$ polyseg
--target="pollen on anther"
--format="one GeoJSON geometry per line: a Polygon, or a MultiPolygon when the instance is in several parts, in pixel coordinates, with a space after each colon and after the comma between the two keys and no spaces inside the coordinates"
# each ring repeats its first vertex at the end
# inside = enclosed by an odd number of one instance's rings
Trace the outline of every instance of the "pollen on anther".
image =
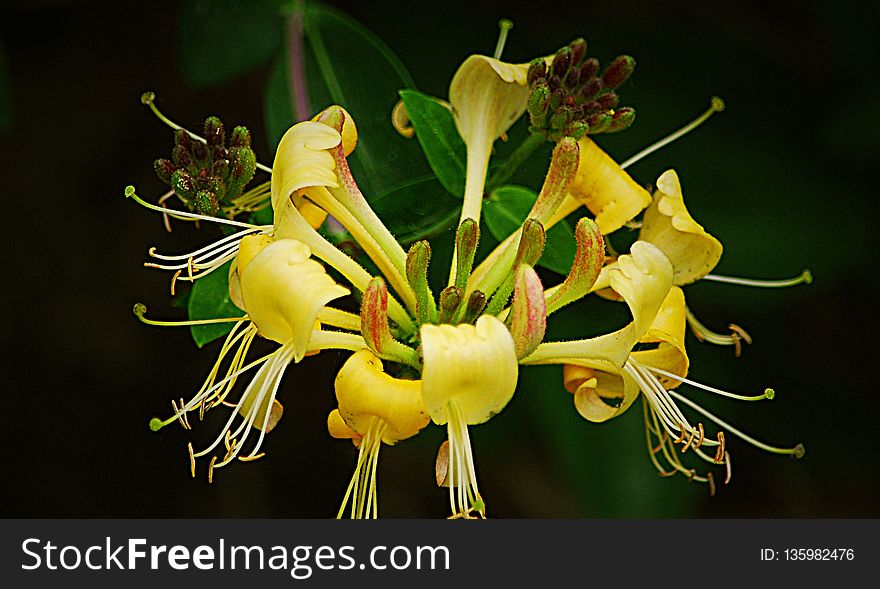
{"type": "Polygon", "coordinates": [[[257,460],[265,456],[265,452],[262,452],[258,454],[253,456],[238,456],[238,459],[243,462],[248,462],[257,460]]]}
{"type": "Polygon", "coordinates": [[[188,443],[188,448],[190,460],[191,472],[192,477],[195,478],[195,459],[193,450],[192,443],[188,443]]]}
{"type": "Polygon", "coordinates": [[[213,476],[214,466],[217,459],[217,457],[213,455],[209,464],[208,473],[208,478],[209,484],[213,483],[213,476]]]}

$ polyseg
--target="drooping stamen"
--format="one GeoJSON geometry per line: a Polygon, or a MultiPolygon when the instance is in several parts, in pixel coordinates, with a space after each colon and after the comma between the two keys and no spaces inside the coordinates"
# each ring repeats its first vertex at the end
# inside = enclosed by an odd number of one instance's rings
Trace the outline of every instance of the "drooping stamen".
{"type": "Polygon", "coordinates": [[[500,30],[493,56],[494,59],[500,59],[506,42],[509,31],[513,28],[514,24],[510,19],[503,18],[499,21],[498,25],[500,30]]]}
{"type": "Polygon", "coordinates": [[[810,270],[805,270],[799,275],[790,279],[772,280],[762,280],[733,277],[711,274],[706,274],[702,279],[717,282],[747,286],[769,288],[780,288],[798,285],[803,283],[808,285],[812,283],[813,278],[810,270]]]}
{"type": "Polygon", "coordinates": [[[631,157],[621,164],[621,168],[624,169],[634,164],[645,157],[678,139],[695,129],[711,117],[714,113],[723,111],[725,107],[724,100],[717,96],[712,96],[710,103],[710,107],[702,114],[694,120],[677,131],[660,140],[631,157]]]}
{"type": "Polygon", "coordinates": [[[697,382],[663,370],[652,366],[645,365],[645,368],[652,372],[687,384],[703,390],[727,397],[745,401],[752,401],[769,400],[774,398],[776,392],[771,388],[766,388],[762,395],[748,396],[732,393],[706,385],[697,382]]]}
{"type": "Polygon", "coordinates": [[[198,320],[178,321],[161,321],[148,319],[144,316],[147,310],[146,306],[141,303],[136,303],[133,308],[133,312],[138,318],[142,322],[149,325],[160,326],[183,326],[202,325],[219,323],[236,322],[236,323],[247,320],[247,316],[235,318],[222,318],[198,320]]]}
{"type": "Polygon", "coordinates": [[[379,452],[382,442],[382,435],[387,426],[383,420],[373,417],[366,433],[361,440],[360,444],[357,464],[336,519],[342,518],[350,498],[352,499],[350,514],[351,519],[378,518],[378,510],[376,476],[379,452]]]}
{"type": "MultiPolygon", "coordinates": [[[[206,140],[200,136],[192,132],[173,122],[161,112],[155,104],[155,100],[156,96],[154,92],[150,91],[146,91],[141,96],[141,103],[148,106],[158,119],[174,130],[183,130],[192,138],[203,143],[207,144],[206,140]]],[[[256,166],[260,169],[268,173],[273,172],[270,167],[257,163],[256,166]]]]}
{"type": "MultiPolygon", "coordinates": [[[[675,443],[658,421],[658,415],[647,399],[643,397],[642,404],[649,458],[661,477],[669,477],[679,473],[685,475],[689,480],[697,482],[709,482],[711,495],[711,484],[710,474],[705,477],[698,475],[694,469],[689,469],[682,464],[675,449],[675,443]],[[657,457],[659,452],[673,470],[666,470],[660,463],[657,457]],[[657,437],[659,441],[656,447],[652,444],[652,434],[657,437]]],[[[696,446],[693,451],[700,453],[696,446]]]]}
{"type": "Polygon", "coordinates": [[[479,517],[485,518],[485,505],[478,489],[471,446],[467,425],[454,399],[447,404],[447,430],[449,446],[449,464],[448,473],[450,506],[453,514],[451,518],[463,518],[470,519],[475,511],[479,517]]]}
{"type": "Polygon", "coordinates": [[[705,341],[717,345],[730,345],[734,346],[736,358],[740,356],[742,351],[742,342],[752,345],[752,337],[741,327],[732,323],[728,326],[731,331],[730,335],[719,334],[713,331],[701,323],[688,307],[685,307],[687,322],[692,332],[699,341],[705,341]]]}
{"type": "Polygon", "coordinates": [[[730,432],[747,442],[765,451],[778,454],[791,455],[797,458],[801,458],[806,451],[801,443],[792,448],[782,448],[768,445],[755,439],[739,430],[694,402],[673,390],[668,392],[669,395],[682,402],[730,432]]]}

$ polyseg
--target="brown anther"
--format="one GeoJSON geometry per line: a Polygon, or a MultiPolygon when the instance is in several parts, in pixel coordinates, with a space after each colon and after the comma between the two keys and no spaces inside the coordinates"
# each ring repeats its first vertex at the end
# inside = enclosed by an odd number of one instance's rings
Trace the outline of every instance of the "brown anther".
{"type": "Polygon", "coordinates": [[[694,447],[695,449],[700,448],[705,438],[705,432],[703,424],[700,422],[697,427],[699,433],[699,437],[694,447]]]}
{"type": "Polygon", "coordinates": [[[696,435],[696,433],[694,429],[690,429],[690,435],[688,439],[686,444],[682,447],[681,452],[684,453],[690,448],[693,441],[696,435]]]}
{"type": "Polygon", "coordinates": [[[444,486],[447,481],[449,464],[449,441],[445,440],[439,448],[435,464],[435,479],[438,487],[444,486]]]}
{"type": "Polygon", "coordinates": [[[213,481],[213,475],[214,465],[218,457],[214,456],[213,455],[209,464],[208,473],[208,480],[210,485],[213,481]]]}
{"type": "MultiPolygon", "coordinates": [[[[163,218],[163,222],[167,232],[171,233],[172,229],[170,223],[170,215],[164,211],[162,214],[163,218]]],[[[164,208],[167,208],[165,204],[166,200],[175,194],[173,190],[164,195],[158,200],[158,204],[164,208]]]]}
{"type": "Polygon", "coordinates": [[[172,296],[176,295],[175,294],[176,280],[180,277],[181,273],[181,270],[177,270],[172,277],[171,282],[170,291],[172,296]]]}
{"type": "Polygon", "coordinates": [[[669,477],[673,476],[678,473],[677,472],[676,470],[668,471],[663,471],[661,470],[657,472],[660,477],[669,477]]]}
{"type": "Polygon", "coordinates": [[[718,447],[714,460],[715,464],[721,464],[723,460],[723,457],[726,452],[725,447],[725,441],[723,431],[719,431],[717,435],[718,447]]]}
{"type": "Polygon", "coordinates": [[[726,467],[726,476],[724,484],[728,484],[732,477],[732,467],[729,453],[726,450],[724,454],[724,459],[726,467]]]}
{"type": "Polygon", "coordinates": [[[735,357],[740,357],[742,350],[741,341],[745,341],[748,345],[752,343],[751,337],[749,335],[744,329],[734,324],[729,324],[729,328],[731,331],[731,339],[732,337],[735,353],[735,357]]]}
{"type": "Polygon", "coordinates": [[[206,404],[205,399],[202,399],[202,400],[199,407],[199,421],[203,421],[206,409],[206,404]]]}
{"type": "Polygon", "coordinates": [[[696,471],[695,469],[685,470],[686,476],[687,476],[689,481],[692,481],[696,476],[696,471]]]}
{"type": "Polygon", "coordinates": [[[190,460],[191,472],[192,477],[195,478],[195,460],[193,448],[191,442],[188,443],[188,448],[190,460]]]}
{"type": "Polygon", "coordinates": [[[683,423],[679,423],[680,435],[674,442],[675,444],[679,444],[683,442],[685,438],[686,434],[686,428],[685,428],[683,423]]]}
{"type": "Polygon", "coordinates": [[[171,401],[175,416],[181,425],[185,429],[191,429],[188,425],[184,419],[184,415],[181,409],[178,409],[176,402],[172,399],[171,401]]]}
{"type": "Polygon", "coordinates": [[[185,409],[185,405],[184,400],[183,398],[180,398],[180,406],[183,412],[183,420],[185,424],[186,429],[190,430],[192,429],[190,424],[188,420],[188,413],[185,409]]]}
{"type": "Polygon", "coordinates": [[[264,452],[259,453],[259,454],[251,456],[250,455],[246,456],[238,456],[239,461],[248,462],[257,460],[265,456],[265,452],[264,452]]]}
{"type": "Polygon", "coordinates": [[[709,471],[706,475],[707,481],[709,487],[709,491],[710,497],[715,495],[716,489],[713,473],[709,471]]]}

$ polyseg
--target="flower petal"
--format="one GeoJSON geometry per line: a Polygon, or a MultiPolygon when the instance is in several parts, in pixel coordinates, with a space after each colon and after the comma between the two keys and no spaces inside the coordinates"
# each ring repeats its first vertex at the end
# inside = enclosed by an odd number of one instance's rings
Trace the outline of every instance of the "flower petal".
{"type": "Polygon", "coordinates": [[[489,146],[511,126],[525,111],[529,91],[526,84],[527,64],[509,64],[482,55],[472,55],[464,61],[455,74],[450,86],[449,96],[459,133],[469,149],[481,149],[489,146]]]}
{"type": "Polygon", "coordinates": [[[307,245],[293,239],[279,239],[266,246],[250,260],[240,273],[241,293],[244,308],[262,336],[283,344],[291,342],[294,348],[296,361],[301,360],[305,353],[319,311],[330,301],[349,294],[349,290],[335,283],[325,271],[321,264],[309,258],[311,253],[307,245]]]}
{"type": "Polygon", "coordinates": [[[447,404],[454,399],[466,423],[472,425],[484,422],[503,409],[512,397],[517,384],[518,368],[513,339],[505,326],[494,316],[483,315],[477,320],[476,325],[465,324],[455,325],[422,325],[421,331],[424,366],[422,377],[422,393],[424,402],[433,421],[441,425],[447,422],[447,404]]]}
{"type": "Polygon", "coordinates": [[[673,264],[675,285],[683,285],[691,283],[711,272],[719,260],[723,249],[722,244],[691,217],[685,206],[678,176],[672,169],[658,177],[654,202],[645,213],[639,238],[654,244],[664,252],[673,264]]]}
{"type": "Polygon", "coordinates": [[[362,436],[366,434],[375,417],[387,423],[382,436],[383,441],[390,445],[415,435],[430,421],[422,400],[421,381],[393,378],[384,372],[381,360],[368,350],[364,349],[352,355],[341,368],[335,380],[336,397],[339,404],[339,415],[351,430],[362,436]]]}
{"type": "Polygon", "coordinates": [[[569,187],[569,193],[588,208],[595,216],[595,221],[603,235],[611,233],[630,221],[651,203],[651,195],[640,186],[609,156],[587,137],[579,140],[580,156],[577,174],[569,187]]]}
{"type": "MultiPolygon", "coordinates": [[[[679,288],[674,286],[670,290],[650,328],[640,340],[641,343],[659,343],[658,348],[633,352],[632,357],[641,364],[650,367],[654,367],[686,378],[689,362],[685,348],[686,313],[684,292],[679,288]]],[[[657,377],[667,390],[674,388],[679,385],[679,381],[658,374],[657,377]]]]}
{"type": "Polygon", "coordinates": [[[271,185],[273,210],[279,211],[282,201],[301,189],[314,186],[326,186],[335,187],[339,185],[336,174],[333,157],[328,150],[337,146],[343,139],[335,129],[318,122],[308,121],[296,124],[286,132],[278,146],[273,167],[271,185]]]}

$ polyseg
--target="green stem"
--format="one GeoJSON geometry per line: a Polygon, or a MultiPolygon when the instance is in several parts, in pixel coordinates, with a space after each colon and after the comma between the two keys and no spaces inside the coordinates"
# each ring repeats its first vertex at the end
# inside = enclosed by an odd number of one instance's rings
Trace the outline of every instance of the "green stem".
{"type": "Polygon", "coordinates": [[[514,151],[506,161],[498,167],[491,177],[487,185],[486,191],[490,192],[508,181],[511,176],[523,165],[537,148],[544,143],[545,138],[539,134],[530,134],[514,151]]]}

